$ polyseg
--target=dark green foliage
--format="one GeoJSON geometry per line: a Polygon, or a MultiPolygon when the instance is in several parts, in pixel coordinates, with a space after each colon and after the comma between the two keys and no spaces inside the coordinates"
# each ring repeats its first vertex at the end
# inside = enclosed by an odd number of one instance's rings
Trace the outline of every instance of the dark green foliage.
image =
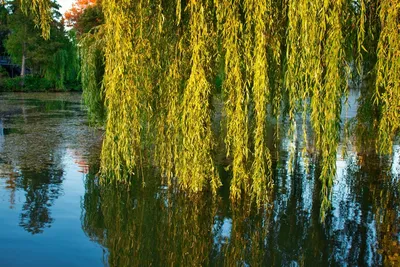
{"type": "Polygon", "coordinates": [[[24,77],[6,78],[2,78],[0,81],[0,92],[16,91],[21,92],[33,92],[50,90],[54,90],[55,86],[54,82],[44,78],[38,76],[28,75],[24,77]]]}
{"type": "MultiPolygon", "coordinates": [[[[27,72],[35,76],[35,79],[43,78],[43,85],[51,84],[51,86],[45,86],[59,90],[72,89],[71,86],[75,89],[79,88],[78,82],[79,74],[79,61],[74,33],[67,35],[62,20],[60,21],[61,15],[58,11],[59,5],[54,3],[51,5],[52,17],[49,38],[45,40],[42,36],[42,30],[36,27],[34,15],[24,12],[19,1],[7,1],[7,8],[8,10],[6,27],[9,33],[4,43],[8,55],[10,55],[13,63],[21,67],[25,64],[27,72]]],[[[26,90],[25,85],[17,90],[26,90]]],[[[13,86],[7,86],[7,88],[16,88],[13,86]]],[[[21,77],[26,73],[21,72],[21,77]]],[[[1,20],[1,10],[0,12],[0,22],[1,20]]]]}
{"type": "Polygon", "coordinates": [[[4,55],[6,51],[4,45],[3,41],[4,41],[9,32],[7,25],[7,20],[8,14],[7,10],[4,6],[0,5],[0,56],[4,55]]]}
{"type": "Polygon", "coordinates": [[[73,26],[77,31],[79,35],[86,33],[90,31],[95,27],[104,23],[104,15],[100,6],[96,5],[97,6],[90,6],[85,9],[82,14],[78,19],[77,23],[73,26]]]}
{"type": "Polygon", "coordinates": [[[88,113],[90,121],[95,124],[104,124],[106,118],[105,95],[103,86],[104,64],[105,59],[103,49],[105,44],[104,41],[104,29],[101,25],[104,21],[104,16],[100,5],[87,7],[79,18],[74,26],[79,39],[81,66],[81,80],[83,92],[83,98],[84,102],[88,108],[88,113]]]}
{"type": "Polygon", "coordinates": [[[2,67],[0,67],[0,79],[4,79],[9,77],[9,75],[6,69],[2,67]]]}

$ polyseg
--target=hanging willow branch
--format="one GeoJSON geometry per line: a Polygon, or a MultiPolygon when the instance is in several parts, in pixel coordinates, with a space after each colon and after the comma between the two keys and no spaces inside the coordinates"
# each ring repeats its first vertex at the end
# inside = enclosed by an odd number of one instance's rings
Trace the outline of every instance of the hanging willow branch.
{"type": "Polygon", "coordinates": [[[91,122],[96,123],[103,124],[105,120],[105,105],[104,101],[105,96],[103,83],[104,69],[104,53],[103,49],[105,45],[104,40],[104,26],[102,25],[97,27],[90,32],[82,36],[80,43],[81,67],[81,79],[83,91],[83,99],[88,109],[89,118],[91,122]]]}
{"type": "MultiPolygon", "coordinates": [[[[305,141],[307,140],[306,126],[307,120],[307,103],[310,96],[311,122],[313,127],[317,148],[321,155],[322,167],[320,178],[322,185],[322,196],[321,217],[323,221],[326,213],[330,206],[330,200],[331,190],[336,171],[336,152],[339,141],[341,98],[344,92],[342,74],[341,70],[343,65],[343,55],[341,23],[342,2],[334,0],[330,1],[317,1],[295,0],[290,2],[288,15],[289,21],[289,28],[288,39],[286,85],[289,92],[290,106],[289,118],[294,122],[297,109],[303,113],[303,133],[305,141]]],[[[293,123],[291,131],[295,131],[293,123]]]]}
{"type": "Polygon", "coordinates": [[[30,12],[34,14],[34,23],[40,27],[42,31],[42,35],[44,39],[49,39],[50,35],[50,24],[52,20],[51,15],[51,1],[49,0],[20,0],[22,9],[25,13],[30,13],[30,12]]]}
{"type": "MultiPolygon", "coordinates": [[[[129,182],[129,177],[143,162],[142,150],[152,150],[155,162],[170,185],[176,180],[180,187],[191,192],[198,192],[210,187],[215,192],[221,183],[215,168],[213,157],[214,140],[212,128],[212,96],[221,93],[214,88],[215,59],[218,55],[223,60],[223,70],[218,73],[223,82],[224,107],[217,112],[225,116],[227,163],[232,171],[231,196],[234,201],[247,193],[259,204],[268,200],[267,195],[273,187],[272,161],[266,138],[268,110],[278,120],[283,116],[281,101],[287,99],[291,140],[296,140],[291,155],[295,156],[299,117],[302,127],[303,144],[302,155],[306,164],[311,155],[307,155],[308,140],[313,137],[321,167],[321,219],[325,218],[329,209],[333,182],[336,174],[336,158],[341,128],[340,123],[341,102],[348,92],[349,72],[356,73],[362,82],[366,75],[370,81],[365,83],[363,92],[375,92],[375,108],[379,110],[377,150],[389,154],[400,127],[400,63],[399,0],[188,0],[112,0],[103,2],[105,23],[94,39],[83,42],[82,77],[86,96],[100,94],[99,83],[103,84],[107,113],[105,138],[101,157],[103,180],[129,182]],[[104,68],[104,79],[100,83],[99,78],[103,73],[100,68],[104,68]]],[[[21,0],[26,11],[33,12],[45,35],[49,31],[50,0],[21,0]]]]}
{"type": "MultiPolygon", "coordinates": [[[[326,215],[325,212],[331,205],[330,201],[331,189],[333,185],[333,180],[336,174],[336,161],[337,149],[339,142],[340,119],[341,105],[341,97],[344,91],[342,79],[343,75],[342,69],[343,57],[341,22],[342,0],[331,0],[331,9],[325,4],[324,8],[328,10],[325,12],[329,15],[326,18],[327,29],[326,38],[324,49],[325,68],[324,85],[321,89],[319,96],[322,97],[319,111],[321,115],[318,127],[321,127],[320,147],[322,159],[322,168],[320,176],[322,183],[322,194],[321,217],[323,221],[326,215]]],[[[318,122],[314,121],[314,125],[318,122]]]]}
{"type": "Polygon", "coordinates": [[[379,126],[379,133],[377,145],[377,150],[381,152],[390,154],[392,151],[393,140],[399,129],[400,125],[400,37],[399,29],[400,21],[399,17],[400,13],[400,1],[396,0],[390,1],[381,1],[380,11],[379,15],[382,29],[379,40],[377,57],[378,59],[376,67],[377,71],[376,84],[376,101],[381,107],[382,114],[379,126]]]}
{"type": "Polygon", "coordinates": [[[140,133],[142,127],[139,120],[139,89],[136,82],[137,76],[136,70],[138,56],[134,48],[135,33],[139,26],[139,22],[134,14],[135,6],[132,1],[126,0],[111,0],[103,3],[103,8],[105,19],[105,45],[104,49],[105,59],[105,64],[104,85],[106,89],[106,104],[108,112],[107,114],[106,131],[101,157],[101,164],[103,176],[110,181],[114,180],[128,182],[129,175],[132,175],[139,158],[138,149],[140,146],[140,133]]]}
{"type": "Polygon", "coordinates": [[[255,103],[256,125],[254,133],[254,161],[252,167],[252,193],[258,204],[265,200],[268,195],[267,188],[272,190],[272,161],[270,152],[265,142],[266,130],[267,106],[271,90],[268,75],[268,71],[269,65],[267,51],[267,34],[271,32],[271,28],[267,28],[268,24],[265,24],[265,21],[272,18],[273,9],[270,1],[266,2],[253,0],[252,3],[253,8],[252,17],[254,25],[254,50],[253,55],[254,59],[252,68],[253,76],[253,98],[255,103]]]}
{"type": "Polygon", "coordinates": [[[183,85],[182,81],[187,78],[187,72],[184,66],[186,66],[185,57],[184,38],[178,34],[179,30],[175,33],[176,20],[180,19],[181,14],[175,14],[175,8],[166,7],[161,17],[166,17],[165,25],[163,25],[163,31],[165,34],[160,36],[157,47],[160,55],[160,82],[158,99],[156,117],[156,129],[157,134],[156,139],[155,157],[161,170],[162,176],[166,178],[168,185],[172,185],[177,171],[177,165],[179,162],[179,153],[181,150],[182,137],[180,121],[183,107],[181,105],[183,85]]]}
{"type": "Polygon", "coordinates": [[[211,85],[208,80],[207,73],[208,65],[211,59],[208,49],[211,35],[208,17],[209,7],[206,1],[191,0],[187,8],[190,16],[189,27],[190,34],[191,70],[190,75],[183,93],[182,107],[182,119],[183,145],[178,167],[177,172],[181,186],[194,192],[201,191],[210,181],[212,190],[215,192],[221,183],[215,170],[213,160],[211,156],[211,150],[213,146],[213,140],[211,128],[211,114],[210,105],[211,85]]]}
{"type": "MultiPolygon", "coordinates": [[[[243,57],[243,45],[241,39],[243,32],[243,28],[240,19],[239,1],[235,1],[231,4],[230,5],[228,0],[219,2],[217,8],[219,22],[222,26],[222,41],[225,54],[225,70],[226,76],[223,84],[224,92],[226,95],[225,107],[227,119],[227,134],[225,140],[227,148],[227,157],[232,156],[233,160],[232,167],[233,177],[231,183],[231,196],[234,198],[239,198],[242,190],[249,191],[248,187],[250,184],[248,170],[246,165],[248,160],[249,155],[248,138],[249,140],[248,125],[248,110],[249,94],[248,87],[244,82],[242,65],[243,57]]],[[[246,56],[250,58],[251,54],[246,56]]]]}

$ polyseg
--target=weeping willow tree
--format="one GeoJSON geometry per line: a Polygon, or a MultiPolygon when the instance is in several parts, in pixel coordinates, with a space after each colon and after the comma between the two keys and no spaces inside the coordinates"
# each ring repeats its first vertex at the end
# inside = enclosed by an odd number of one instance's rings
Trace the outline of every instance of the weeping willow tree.
{"type": "Polygon", "coordinates": [[[378,149],[384,153],[392,153],[392,143],[393,139],[398,132],[400,125],[400,81],[399,77],[400,71],[400,34],[399,30],[400,16],[400,1],[382,1],[380,7],[379,16],[382,29],[380,35],[377,52],[377,63],[376,68],[377,72],[376,83],[376,102],[381,106],[382,112],[379,128],[378,149]]]}
{"type": "MultiPolygon", "coordinates": [[[[352,80],[357,77],[369,93],[373,92],[375,107],[379,110],[377,151],[390,153],[399,128],[400,97],[399,90],[399,2],[394,0],[200,0],[141,0],[136,2],[125,0],[104,1],[102,6],[105,17],[104,33],[100,38],[104,46],[104,75],[103,84],[107,114],[105,139],[101,158],[103,181],[130,182],[134,173],[138,173],[148,155],[155,159],[146,162],[159,167],[162,175],[170,185],[175,183],[188,192],[198,192],[210,188],[214,193],[221,184],[216,168],[215,133],[212,126],[214,106],[213,96],[220,94],[214,82],[217,71],[223,69],[222,93],[224,101],[222,111],[225,132],[226,164],[232,171],[231,196],[234,201],[245,195],[251,195],[258,204],[265,203],[273,187],[272,158],[267,139],[268,119],[288,119],[294,147],[297,145],[297,125],[301,125],[302,138],[305,143],[302,153],[304,160],[317,159],[321,166],[320,179],[322,191],[321,219],[324,219],[330,206],[331,190],[336,174],[336,160],[341,128],[340,114],[352,80]],[[309,139],[315,143],[316,153],[310,155],[306,150],[309,139]]],[[[45,5],[46,1],[32,0],[32,8],[39,14],[44,14],[36,3],[45,5]]],[[[88,50],[83,59],[93,66],[92,52],[88,50]]],[[[87,76],[87,88],[91,88],[94,76],[87,76]]]]}
{"type": "Polygon", "coordinates": [[[81,77],[82,87],[84,88],[83,97],[85,104],[88,108],[88,113],[90,121],[96,124],[96,123],[103,124],[106,116],[104,101],[105,98],[103,90],[104,64],[104,53],[103,49],[104,45],[104,41],[103,37],[104,33],[104,27],[98,27],[98,29],[93,30],[82,37],[80,41],[81,69],[81,77]]]}
{"type": "Polygon", "coordinates": [[[111,179],[123,181],[127,181],[129,175],[133,174],[135,164],[138,160],[138,149],[140,145],[140,137],[141,127],[139,117],[139,89],[136,81],[137,77],[136,68],[138,64],[139,55],[136,50],[135,32],[139,30],[138,25],[139,16],[135,16],[135,9],[139,7],[129,0],[123,1],[113,0],[104,5],[105,27],[105,45],[104,49],[105,59],[105,65],[104,84],[106,88],[106,100],[107,110],[106,135],[104,141],[101,159],[103,172],[111,179]],[[132,20],[136,20],[135,24],[132,20]]]}
{"type": "Polygon", "coordinates": [[[183,187],[188,188],[195,192],[201,191],[209,181],[214,192],[220,184],[219,179],[215,171],[211,153],[213,142],[211,128],[211,116],[210,105],[211,85],[207,75],[210,58],[209,44],[213,35],[212,28],[210,24],[210,2],[190,0],[187,8],[190,16],[189,25],[189,29],[190,34],[188,38],[191,57],[190,75],[187,81],[184,89],[182,102],[183,108],[182,113],[181,124],[183,135],[182,150],[179,161],[177,171],[177,175],[180,179],[183,187]]]}
{"type": "Polygon", "coordinates": [[[66,85],[76,84],[78,81],[80,64],[79,63],[79,58],[77,52],[77,48],[75,35],[71,35],[63,39],[63,47],[57,50],[50,58],[50,62],[47,67],[44,74],[45,78],[50,81],[54,82],[56,89],[66,89],[66,85]]]}
{"type": "Polygon", "coordinates": [[[243,35],[243,26],[240,21],[240,10],[239,1],[233,1],[232,7],[228,5],[230,1],[225,1],[218,3],[219,13],[219,21],[222,26],[222,36],[225,53],[225,68],[226,76],[223,85],[227,98],[225,105],[227,116],[227,133],[226,137],[227,155],[232,154],[233,158],[232,166],[233,176],[231,184],[231,192],[234,197],[240,196],[241,190],[246,188],[249,183],[249,176],[246,164],[249,156],[248,143],[249,139],[248,120],[248,114],[249,92],[244,80],[244,70],[242,69],[243,53],[244,55],[243,43],[240,37],[243,35]]]}
{"type": "Polygon", "coordinates": [[[45,39],[49,39],[50,35],[51,21],[52,21],[51,14],[51,0],[20,0],[21,2],[21,6],[25,13],[31,13],[35,15],[34,18],[35,23],[41,27],[42,31],[42,35],[45,39]]]}

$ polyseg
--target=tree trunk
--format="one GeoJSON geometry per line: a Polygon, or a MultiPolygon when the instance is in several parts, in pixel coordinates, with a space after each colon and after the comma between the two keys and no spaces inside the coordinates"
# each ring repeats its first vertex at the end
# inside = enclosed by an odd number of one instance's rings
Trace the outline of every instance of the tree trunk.
{"type": "Polygon", "coordinates": [[[22,60],[21,69],[21,77],[24,77],[25,75],[25,67],[26,63],[25,48],[26,44],[24,41],[23,50],[22,60]]]}

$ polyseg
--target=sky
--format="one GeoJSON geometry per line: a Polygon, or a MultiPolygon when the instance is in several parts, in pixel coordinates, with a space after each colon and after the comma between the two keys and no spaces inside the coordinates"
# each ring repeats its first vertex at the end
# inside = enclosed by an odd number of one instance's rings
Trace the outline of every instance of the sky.
{"type": "Polygon", "coordinates": [[[63,15],[67,9],[68,10],[71,7],[73,2],[75,2],[75,0],[57,0],[57,1],[61,6],[61,7],[60,11],[63,15]]]}

